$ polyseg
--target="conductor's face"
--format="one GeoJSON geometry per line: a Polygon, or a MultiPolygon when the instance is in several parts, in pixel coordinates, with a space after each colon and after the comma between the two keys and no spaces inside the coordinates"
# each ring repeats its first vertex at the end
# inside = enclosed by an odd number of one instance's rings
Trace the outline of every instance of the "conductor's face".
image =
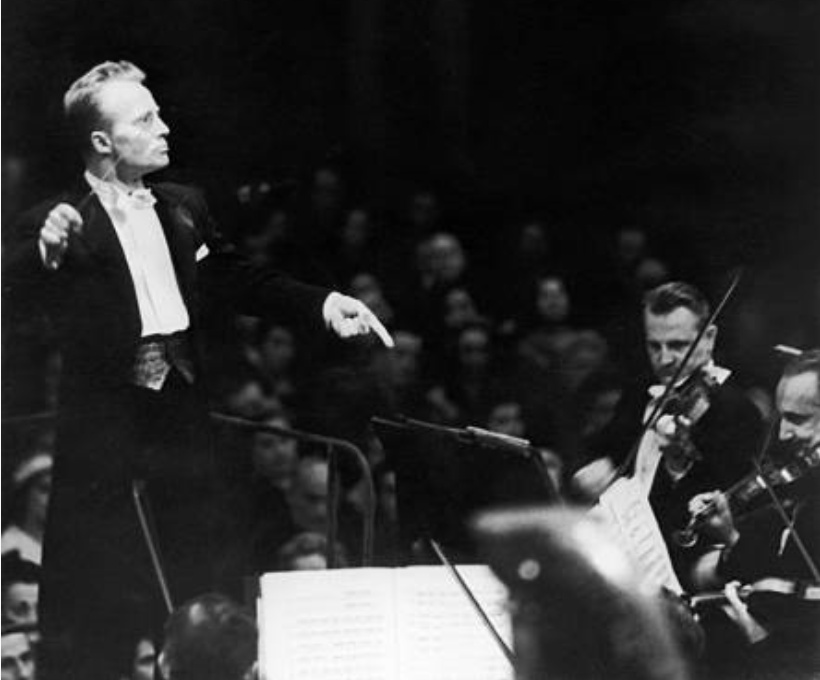
{"type": "Polygon", "coordinates": [[[169,149],[166,137],[170,130],[159,115],[159,108],[149,90],[141,84],[133,81],[110,81],[99,91],[97,100],[99,110],[104,122],[104,131],[92,133],[98,136],[95,142],[96,150],[109,154],[117,164],[117,174],[126,179],[136,179],[167,166],[169,162],[169,149]]]}

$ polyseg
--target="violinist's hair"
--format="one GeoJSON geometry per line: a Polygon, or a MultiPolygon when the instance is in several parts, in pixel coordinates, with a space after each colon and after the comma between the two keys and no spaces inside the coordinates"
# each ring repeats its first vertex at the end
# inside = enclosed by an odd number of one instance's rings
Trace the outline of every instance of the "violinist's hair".
{"type": "Polygon", "coordinates": [[[86,156],[91,149],[90,133],[99,128],[103,121],[99,110],[98,99],[99,92],[106,83],[114,81],[126,81],[142,83],[147,75],[130,61],[106,61],[95,66],[85,74],[72,83],[64,95],[63,106],[67,130],[72,142],[86,156]]]}
{"type": "Polygon", "coordinates": [[[681,307],[688,309],[698,318],[700,324],[704,324],[710,315],[710,304],[702,292],[692,285],[684,282],[675,281],[662,284],[646,293],[644,297],[644,310],[654,315],[663,315],[668,314],[681,307]]]}
{"type": "Polygon", "coordinates": [[[783,377],[788,378],[805,373],[813,373],[818,382],[818,388],[820,388],[820,347],[815,349],[807,350],[791,360],[785,367],[783,373],[783,377]]]}

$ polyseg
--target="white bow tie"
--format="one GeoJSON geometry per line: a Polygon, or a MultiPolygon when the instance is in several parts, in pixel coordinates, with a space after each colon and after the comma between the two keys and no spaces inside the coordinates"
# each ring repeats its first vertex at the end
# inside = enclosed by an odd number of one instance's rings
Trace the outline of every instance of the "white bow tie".
{"type": "Polygon", "coordinates": [[[113,208],[121,210],[128,207],[140,209],[144,209],[152,207],[157,201],[149,188],[141,188],[128,192],[123,191],[106,182],[100,182],[93,188],[103,202],[113,208]]]}
{"type": "Polygon", "coordinates": [[[157,202],[150,189],[146,188],[141,188],[133,191],[126,195],[128,200],[130,200],[133,206],[140,209],[144,209],[152,207],[157,202]]]}

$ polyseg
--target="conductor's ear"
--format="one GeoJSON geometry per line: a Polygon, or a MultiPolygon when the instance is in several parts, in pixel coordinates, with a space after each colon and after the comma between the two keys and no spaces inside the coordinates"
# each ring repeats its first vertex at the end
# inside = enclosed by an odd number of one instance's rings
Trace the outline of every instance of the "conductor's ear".
{"type": "Polygon", "coordinates": [[[113,146],[112,141],[108,133],[104,131],[96,130],[90,133],[91,144],[94,151],[100,154],[105,155],[113,153],[113,146]]]}

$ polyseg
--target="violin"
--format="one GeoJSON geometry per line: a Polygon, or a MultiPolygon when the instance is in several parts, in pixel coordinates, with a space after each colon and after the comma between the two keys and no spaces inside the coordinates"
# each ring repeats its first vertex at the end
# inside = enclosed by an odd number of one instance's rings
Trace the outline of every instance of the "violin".
{"type": "MultiPolygon", "coordinates": [[[[733,515],[738,514],[765,491],[770,488],[792,484],[820,465],[820,446],[816,445],[799,451],[786,463],[778,466],[771,462],[743,478],[727,489],[724,494],[733,515]]],[[[711,502],[700,512],[691,516],[689,521],[683,529],[673,532],[673,538],[678,545],[685,548],[692,548],[698,541],[698,530],[710,515],[715,505],[711,502]]]]}
{"type": "Polygon", "coordinates": [[[661,407],[650,424],[664,439],[662,450],[665,465],[670,473],[680,476],[686,473],[701,456],[691,439],[692,429],[710,408],[712,392],[727,379],[731,372],[726,369],[710,363],[693,372],[681,385],[670,388],[661,403],[661,407]]]}

